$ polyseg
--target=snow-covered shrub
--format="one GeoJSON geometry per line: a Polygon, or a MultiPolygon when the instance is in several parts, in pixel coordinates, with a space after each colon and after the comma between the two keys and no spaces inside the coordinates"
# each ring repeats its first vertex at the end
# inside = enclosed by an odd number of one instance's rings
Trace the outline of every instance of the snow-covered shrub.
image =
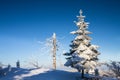
{"type": "Polygon", "coordinates": [[[114,61],[110,61],[112,62],[105,62],[99,65],[99,68],[98,66],[100,75],[103,79],[104,80],[109,80],[109,78],[112,78],[110,80],[119,80],[120,79],[120,62],[114,61]],[[119,79],[117,79],[118,77],[119,79]]]}
{"type": "Polygon", "coordinates": [[[2,69],[3,64],[0,62],[0,69],[2,69]]]}
{"type": "Polygon", "coordinates": [[[6,66],[2,64],[0,67],[0,76],[4,76],[8,74],[11,70],[11,65],[9,63],[7,67],[6,66]]]}
{"type": "Polygon", "coordinates": [[[19,59],[16,63],[16,67],[19,68],[20,68],[20,64],[19,59]]]}
{"type": "Polygon", "coordinates": [[[3,69],[3,65],[0,61],[0,76],[4,75],[3,69]]]}
{"type": "Polygon", "coordinates": [[[109,69],[113,72],[116,77],[120,77],[120,62],[115,61],[111,61],[108,65],[109,69]]]}

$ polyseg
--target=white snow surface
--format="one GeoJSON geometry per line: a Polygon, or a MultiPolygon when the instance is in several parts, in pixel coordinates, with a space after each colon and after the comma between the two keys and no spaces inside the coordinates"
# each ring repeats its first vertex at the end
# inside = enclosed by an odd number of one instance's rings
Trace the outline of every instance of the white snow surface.
{"type": "Polygon", "coordinates": [[[80,73],[76,72],[65,71],[61,70],[55,70],[42,68],[36,69],[25,69],[19,68],[20,69],[15,68],[12,68],[12,71],[8,72],[5,76],[0,76],[0,80],[76,80],[77,77],[80,76],[80,73]]]}
{"type": "MultiPolygon", "coordinates": [[[[0,80],[84,80],[80,78],[80,75],[82,75],[78,72],[69,71],[61,70],[55,70],[43,68],[39,68],[29,69],[18,68],[20,69],[16,68],[12,68],[10,72],[6,72],[8,73],[4,76],[1,76],[0,74],[0,80]]],[[[118,80],[118,79],[110,77],[104,77],[99,80],[118,80]]],[[[84,76],[89,77],[89,75],[86,75],[84,76]]]]}

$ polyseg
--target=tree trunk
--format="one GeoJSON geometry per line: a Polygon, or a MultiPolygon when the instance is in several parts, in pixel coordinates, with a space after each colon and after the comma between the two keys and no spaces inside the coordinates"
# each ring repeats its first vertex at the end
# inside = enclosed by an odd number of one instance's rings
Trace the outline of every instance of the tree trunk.
{"type": "Polygon", "coordinates": [[[84,78],[84,69],[82,69],[81,78],[84,78]]]}

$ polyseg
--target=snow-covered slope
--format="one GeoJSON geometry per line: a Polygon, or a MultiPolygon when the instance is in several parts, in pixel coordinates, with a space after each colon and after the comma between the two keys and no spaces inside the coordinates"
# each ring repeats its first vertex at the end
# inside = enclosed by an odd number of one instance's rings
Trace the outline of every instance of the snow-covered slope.
{"type": "MultiPolygon", "coordinates": [[[[6,72],[8,73],[4,76],[1,76],[0,74],[0,80],[82,80],[80,77],[81,74],[77,72],[72,72],[61,70],[55,70],[42,68],[36,69],[30,69],[16,68],[12,68],[10,72],[6,72]]],[[[116,79],[111,77],[103,77],[99,80],[118,80],[120,79],[116,79]]],[[[85,76],[90,76],[86,74],[85,76]]]]}
{"type": "Polygon", "coordinates": [[[77,77],[80,76],[80,73],[72,72],[65,71],[59,70],[43,69],[45,68],[35,69],[22,69],[12,68],[12,71],[6,74],[8,75],[0,77],[0,80],[76,80],[77,77]]]}

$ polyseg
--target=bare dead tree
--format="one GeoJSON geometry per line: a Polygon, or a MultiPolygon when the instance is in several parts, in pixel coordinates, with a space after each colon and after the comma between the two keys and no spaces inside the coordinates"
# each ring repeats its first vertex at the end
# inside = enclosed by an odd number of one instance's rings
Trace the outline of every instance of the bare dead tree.
{"type": "Polygon", "coordinates": [[[53,68],[56,69],[56,34],[54,32],[53,37],[53,68]]]}

